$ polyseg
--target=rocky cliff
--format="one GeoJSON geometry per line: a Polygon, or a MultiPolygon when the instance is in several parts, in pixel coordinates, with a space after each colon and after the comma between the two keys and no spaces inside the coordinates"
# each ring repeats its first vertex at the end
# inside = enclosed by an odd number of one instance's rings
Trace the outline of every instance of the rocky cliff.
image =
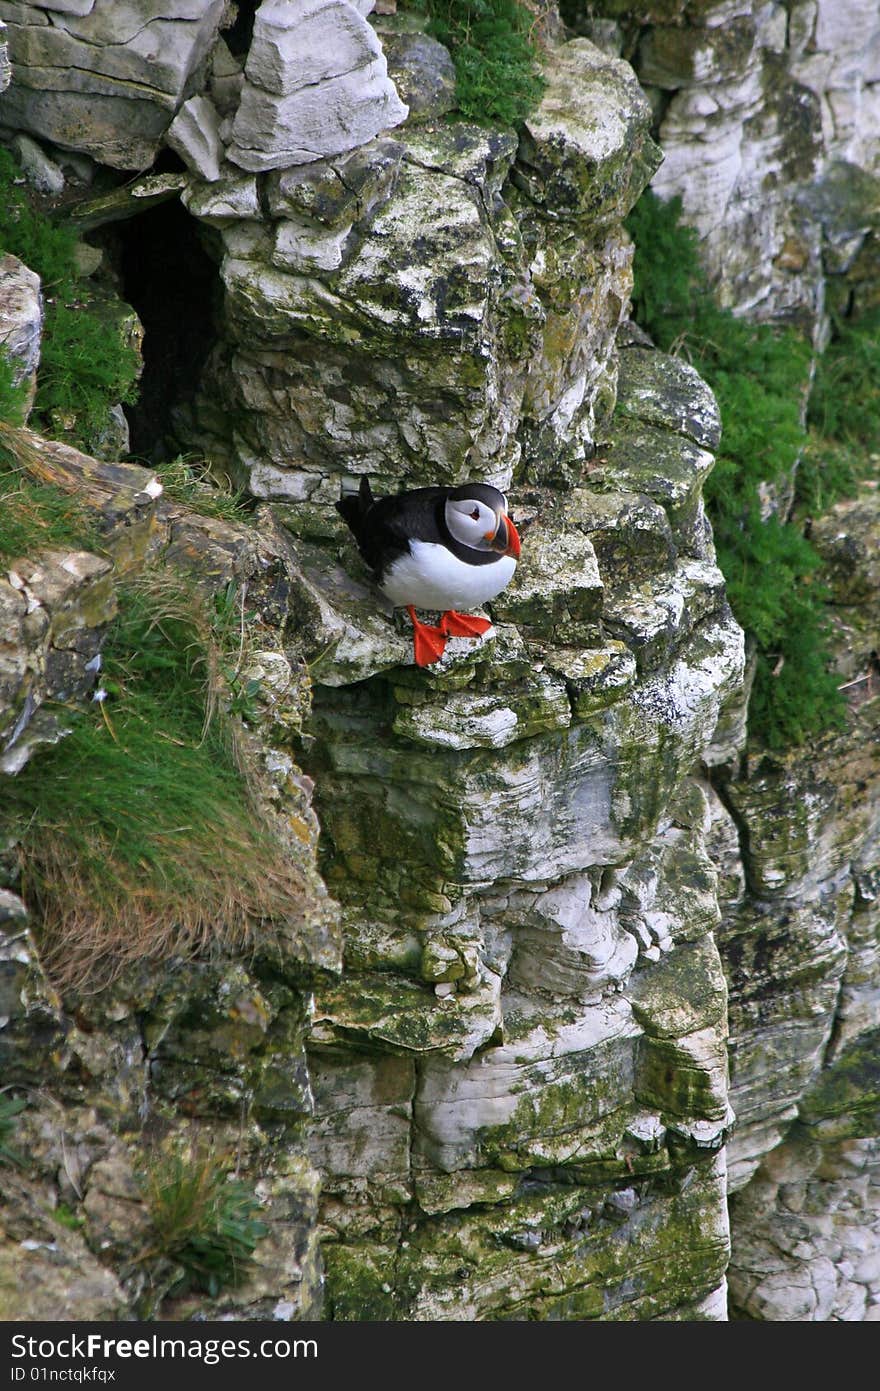
{"type": "MultiPolygon", "coordinates": [[[[542,97],[518,131],[457,119],[449,55],[411,11],[378,19],[366,4],[298,0],[2,4],[12,81],[0,99],[0,130],[43,197],[100,255],[86,264],[139,311],[147,328],[138,436],[157,457],[172,436],[248,491],[250,515],[221,522],[164,496],[153,469],[94,458],[30,434],[31,465],[83,498],[100,521],[100,554],[68,547],[13,559],[0,586],[3,770],[13,778],[64,734],[64,702],[88,704],[119,588],[150,566],[193,576],[203,594],[247,594],[247,702],[233,700],[263,812],[300,875],[300,912],[278,933],[259,923],[246,953],[225,947],[128,962],[96,993],[52,978],[39,909],[4,848],[3,1083],[23,1100],[4,1165],[0,1305],[6,1318],[217,1315],[289,1319],[720,1319],[735,1314],[760,1319],[877,1318],[877,784],[872,656],[879,642],[873,488],[812,525],[834,589],[840,672],[852,695],[848,727],[813,749],[775,756],[746,743],[746,644],[727,602],[701,495],[722,431],[714,396],[686,360],[657,352],[628,321],[633,247],[621,223],[647,184],[683,196],[721,295],[740,312],[803,322],[817,347],[826,337],[825,298],[871,298],[874,223],[871,41],[849,42],[865,16],[853,0],[842,46],[828,5],[666,4],[649,17],[613,3],[544,27],[542,97]],[[430,672],[412,666],[409,628],[378,599],[332,503],[364,474],[378,491],[478,477],[509,490],[524,556],[482,640],[455,639],[430,672]],[[212,1134],[253,1190],[264,1229],[243,1278],[224,1292],[181,1293],[179,1263],[153,1261],[142,1152],[212,1134]]],[[[23,378],[36,372],[40,295],[18,262],[0,280],[0,336],[23,378]]]]}

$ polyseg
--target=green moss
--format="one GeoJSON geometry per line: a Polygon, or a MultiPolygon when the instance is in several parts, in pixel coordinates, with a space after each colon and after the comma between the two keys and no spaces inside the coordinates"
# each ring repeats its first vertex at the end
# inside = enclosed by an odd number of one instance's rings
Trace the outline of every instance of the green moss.
{"type": "Polygon", "coordinates": [[[848,1133],[854,1136],[876,1134],[877,1117],[880,1112],[880,1030],[876,1029],[850,1044],[831,1065],[825,1069],[803,1098],[801,1106],[801,1121],[807,1125],[819,1125],[834,1120],[842,1122],[835,1133],[842,1136],[848,1133]]]}
{"type": "Polygon", "coordinates": [[[538,17],[532,7],[517,0],[423,0],[429,16],[428,32],[449,48],[456,68],[458,110],[467,119],[515,126],[521,123],[540,98],[544,85],[538,66],[533,34],[538,17]]]}
{"type": "Polygon", "coordinates": [[[85,1226],[85,1216],[65,1203],[59,1202],[52,1213],[53,1219],[68,1230],[79,1231],[85,1226]]]}
{"type": "MultiPolygon", "coordinates": [[[[9,153],[0,149],[0,254],[11,252],[39,276],[45,301],[45,315],[35,409],[34,425],[52,438],[63,432],[65,439],[88,450],[95,447],[107,426],[111,405],[133,399],[140,360],[118,323],[110,322],[100,303],[87,293],[78,275],[75,258],[76,239],[70,231],[56,226],[32,207],[25,192],[23,176],[9,153]]],[[[0,387],[0,418],[4,418],[0,387]]]]}
{"type": "Polygon", "coordinates": [[[395,1286],[396,1252],[378,1247],[332,1244],[324,1247],[328,1310],[330,1318],[336,1321],[360,1321],[383,1322],[398,1320],[407,1316],[407,1308],[402,1306],[401,1293],[395,1286]]]}
{"type": "Polygon", "coordinates": [[[714,530],[717,553],[735,615],[757,645],[757,667],[749,713],[749,734],[772,749],[801,743],[844,722],[844,705],[831,664],[826,591],[817,580],[819,557],[798,526],[781,517],[762,515],[761,485],[788,488],[807,438],[802,419],[811,355],[810,346],[797,333],[742,321],[714,304],[699,263],[696,233],[681,224],[681,200],[664,203],[648,192],[630,215],[627,225],[636,243],[633,301],[635,316],[662,350],[685,353],[716,394],[722,414],[723,434],[716,465],[706,484],[705,495],[714,530]]]}

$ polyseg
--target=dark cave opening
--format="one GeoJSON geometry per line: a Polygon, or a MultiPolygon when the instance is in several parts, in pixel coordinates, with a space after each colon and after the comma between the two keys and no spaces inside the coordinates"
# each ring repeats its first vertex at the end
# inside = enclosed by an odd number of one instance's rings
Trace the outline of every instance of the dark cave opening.
{"type": "Polygon", "coordinates": [[[144,328],[143,356],[144,364],[137,403],[124,407],[130,430],[132,455],[154,464],[179,452],[182,447],[175,428],[175,417],[192,400],[215,335],[216,310],[220,288],[217,266],[204,247],[205,232],[175,197],[132,219],[120,229],[121,296],[137,311],[144,328]]]}
{"type": "Polygon", "coordinates": [[[237,13],[234,22],[223,31],[223,36],[231,52],[237,56],[244,56],[248,52],[253,32],[255,16],[261,0],[239,0],[236,7],[237,13]]]}

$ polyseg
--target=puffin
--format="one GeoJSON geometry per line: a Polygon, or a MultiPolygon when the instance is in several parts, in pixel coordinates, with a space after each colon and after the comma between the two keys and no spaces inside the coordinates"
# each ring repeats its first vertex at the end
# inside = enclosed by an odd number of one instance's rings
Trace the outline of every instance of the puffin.
{"type": "Polygon", "coordinates": [[[405,607],[412,621],[415,664],[425,667],[441,659],[449,636],[478,637],[492,626],[489,620],[465,612],[492,599],[508,585],[515,571],[520,552],[520,538],[509,515],[505,495],[491,485],[474,481],[451,487],[434,485],[374,499],[368,478],[362,477],[358,493],[346,493],[334,504],[357,541],[359,551],[372,570],[376,585],[395,607],[405,607]],[[440,623],[435,626],[420,622],[415,609],[440,611],[440,623]]]}

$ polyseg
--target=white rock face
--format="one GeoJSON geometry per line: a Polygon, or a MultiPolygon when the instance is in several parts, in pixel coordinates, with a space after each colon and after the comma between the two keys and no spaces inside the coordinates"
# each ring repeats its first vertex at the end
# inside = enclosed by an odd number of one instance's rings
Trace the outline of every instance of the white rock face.
{"type": "Polygon", "coordinates": [[[4,91],[8,86],[11,80],[11,72],[8,55],[7,34],[6,25],[0,20],[0,92],[4,91]]]}
{"type": "Polygon", "coordinates": [[[82,151],[116,168],[143,169],[153,162],[163,136],[216,39],[224,10],[224,0],[67,0],[62,4],[47,7],[5,2],[0,5],[0,19],[7,22],[13,80],[3,99],[3,122],[68,149],[82,151]]]}
{"type": "MultiPolygon", "coordinates": [[[[704,257],[724,301],[738,312],[755,312],[764,317],[803,312],[818,323],[822,310],[821,224],[804,195],[840,160],[876,174],[880,165],[880,12],[873,0],[802,0],[790,6],[747,0],[733,7],[721,2],[688,17],[683,26],[652,26],[639,48],[637,66],[642,82],[663,92],[667,100],[658,135],[665,159],[652,184],[661,197],[682,196],[686,216],[702,236],[704,257]]],[[[863,225],[850,251],[854,257],[867,229],[863,225]]]]}
{"type": "Polygon", "coordinates": [[[39,363],[43,319],[43,307],[39,277],[14,256],[7,254],[0,258],[0,345],[5,351],[12,363],[14,378],[17,382],[27,381],[32,396],[35,387],[36,374],[39,363]]]}
{"type": "Polygon", "coordinates": [[[240,167],[253,171],[289,167],[349,151],[405,120],[407,112],[387,74],[387,66],[379,40],[358,9],[344,0],[265,0],[257,12],[239,108],[234,120],[229,158],[240,167]]]}
{"type": "Polygon", "coordinates": [[[212,102],[204,96],[196,96],[184,103],[168,130],[165,142],[177,152],[191,170],[210,183],[219,180],[223,149],[219,134],[220,118],[212,102]]]}

